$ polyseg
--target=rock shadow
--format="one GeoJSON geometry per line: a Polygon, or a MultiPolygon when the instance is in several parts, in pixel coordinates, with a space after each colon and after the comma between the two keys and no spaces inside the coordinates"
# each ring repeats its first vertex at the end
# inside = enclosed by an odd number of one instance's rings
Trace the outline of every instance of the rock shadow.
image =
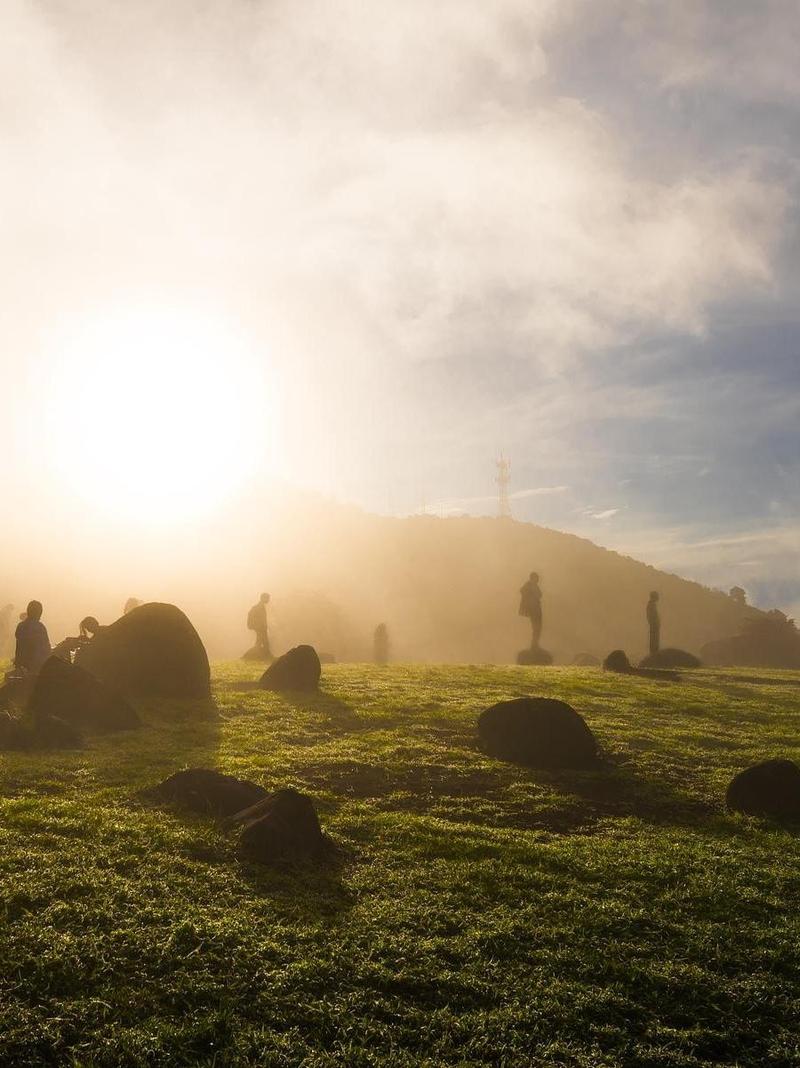
{"type": "Polygon", "coordinates": [[[366,729],[367,725],[350,704],[331,694],[321,690],[316,693],[304,693],[292,691],[287,691],[280,694],[282,698],[298,710],[320,713],[323,717],[327,726],[346,732],[360,731],[366,729]]]}
{"type": "Polygon", "coordinates": [[[530,772],[535,781],[580,798],[583,810],[596,819],[635,817],[655,825],[695,826],[720,814],[720,809],[706,801],[681,792],[668,783],[655,781],[642,776],[632,768],[607,759],[599,769],[584,772],[563,770],[530,772]]]}
{"type": "Polygon", "coordinates": [[[357,894],[343,881],[342,872],[347,856],[341,852],[340,859],[323,865],[309,863],[267,866],[248,861],[241,861],[239,867],[240,876],[254,895],[270,900],[286,918],[294,917],[328,919],[334,919],[346,913],[353,908],[357,900],[357,894]]]}

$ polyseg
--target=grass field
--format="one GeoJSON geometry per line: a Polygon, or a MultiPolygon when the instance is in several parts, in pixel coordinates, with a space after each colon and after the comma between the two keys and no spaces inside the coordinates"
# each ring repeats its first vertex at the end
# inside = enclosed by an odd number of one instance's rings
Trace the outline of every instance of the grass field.
{"type": "Polygon", "coordinates": [[[85,752],[0,756],[0,1065],[288,1065],[441,1065],[799,1065],[800,1056],[800,841],[791,830],[725,814],[724,790],[733,773],[757,759],[780,754],[800,760],[800,675],[698,671],[679,684],[609,676],[597,670],[467,667],[329,666],[319,698],[291,700],[247,688],[259,669],[237,664],[215,667],[216,715],[181,703],[140,706],[148,729],[94,740],[85,752]],[[186,766],[213,766],[275,788],[291,784],[313,795],[327,831],[345,848],[346,860],[336,871],[265,870],[238,860],[234,838],[210,820],[149,807],[137,799],[137,791],[186,766]],[[476,748],[475,717],[492,701],[526,693],[563,697],[585,715],[610,762],[602,773],[541,774],[490,759],[476,748]]]}

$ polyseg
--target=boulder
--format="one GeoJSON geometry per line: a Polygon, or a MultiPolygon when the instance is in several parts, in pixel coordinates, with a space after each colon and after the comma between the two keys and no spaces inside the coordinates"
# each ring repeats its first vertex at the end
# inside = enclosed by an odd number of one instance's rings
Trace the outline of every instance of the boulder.
{"type": "Polygon", "coordinates": [[[272,655],[264,650],[262,646],[257,645],[250,648],[243,654],[241,659],[248,661],[252,661],[268,663],[272,661],[273,659],[272,655]]]}
{"type": "Polygon", "coordinates": [[[553,656],[546,650],[538,647],[523,649],[517,655],[517,664],[522,665],[543,665],[545,666],[553,664],[553,656]]]}
{"type": "Polygon", "coordinates": [[[114,689],[129,695],[175,698],[203,698],[210,696],[210,672],[208,658],[200,637],[185,614],[172,604],[149,603],[135,608],[101,631],[77,653],[75,663],[114,689]]]}
{"type": "Polygon", "coordinates": [[[37,749],[79,749],[84,747],[84,738],[80,731],[72,724],[54,715],[42,715],[31,723],[31,747],[37,749]]]}
{"type": "Polygon", "coordinates": [[[590,653],[577,653],[572,662],[573,666],[586,667],[599,667],[601,662],[600,662],[599,658],[590,653]]]}
{"type": "Polygon", "coordinates": [[[312,692],[317,691],[321,674],[321,666],[319,658],[313,647],[309,645],[299,645],[276,659],[265,672],[259,682],[259,687],[267,690],[312,692]]]}
{"type": "Polygon", "coordinates": [[[729,809],[750,815],[779,819],[800,819],[800,767],[789,759],[772,759],[751,766],[736,775],[731,782],[726,793],[726,804],[729,809]]]}
{"type": "Polygon", "coordinates": [[[257,784],[209,769],[194,768],[180,771],[170,776],[149,792],[147,796],[154,800],[169,802],[198,813],[229,817],[267,798],[267,791],[257,784]]]}
{"type": "Polygon", "coordinates": [[[249,858],[268,864],[283,861],[298,861],[323,860],[330,849],[330,845],[322,832],[314,805],[310,797],[290,788],[275,792],[259,805],[243,828],[240,839],[240,850],[249,858]]]}
{"type": "MultiPolygon", "coordinates": [[[[63,726],[99,732],[132,729],[141,725],[138,714],[123,697],[82,668],[54,655],[47,660],[36,678],[26,708],[38,730],[45,730],[45,721],[55,719],[63,726]]],[[[51,724],[49,730],[51,734],[60,730],[51,724]]]]}
{"type": "Polygon", "coordinates": [[[30,748],[32,744],[31,733],[18,717],[6,711],[0,711],[0,751],[22,751],[30,748]]]}
{"type": "Polygon", "coordinates": [[[688,668],[689,669],[701,667],[701,662],[698,657],[684,650],[673,648],[664,648],[653,654],[649,655],[640,661],[639,666],[643,668],[662,669],[688,668]]]}
{"type": "Polygon", "coordinates": [[[478,722],[478,733],[484,748],[488,753],[499,758],[537,768],[571,768],[576,769],[596,767],[599,759],[596,740],[581,715],[565,702],[548,698],[524,697],[495,704],[481,713],[478,722]]]}
{"type": "Polygon", "coordinates": [[[618,649],[613,651],[607,656],[603,662],[603,669],[619,673],[632,673],[634,670],[624,650],[618,649]]]}

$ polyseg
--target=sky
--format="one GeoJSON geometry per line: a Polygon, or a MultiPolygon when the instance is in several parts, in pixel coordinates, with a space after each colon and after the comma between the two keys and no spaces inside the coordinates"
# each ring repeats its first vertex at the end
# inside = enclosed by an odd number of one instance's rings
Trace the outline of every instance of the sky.
{"type": "Polygon", "coordinates": [[[511,457],[513,515],[568,531],[713,586],[743,585],[756,603],[800,612],[800,237],[800,10],[793,0],[403,0],[5,0],[0,18],[0,234],[1,417],[8,436],[2,491],[20,528],[49,522],[66,500],[84,521],[98,508],[139,503],[175,515],[205,495],[221,507],[220,486],[255,496],[272,476],[383,513],[493,514],[495,457],[511,457]]]}

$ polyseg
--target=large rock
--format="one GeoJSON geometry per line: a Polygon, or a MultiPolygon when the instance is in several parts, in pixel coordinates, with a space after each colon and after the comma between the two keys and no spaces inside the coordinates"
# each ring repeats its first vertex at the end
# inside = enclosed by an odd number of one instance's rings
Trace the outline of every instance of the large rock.
{"type": "Polygon", "coordinates": [[[634,670],[624,650],[616,649],[607,656],[603,662],[603,669],[619,673],[632,673],[634,670]]]}
{"type": "Polygon", "coordinates": [[[83,747],[83,737],[75,727],[54,716],[46,715],[33,719],[29,714],[21,717],[0,711],[0,751],[24,751],[42,749],[70,749],[83,747]]]}
{"type": "Polygon", "coordinates": [[[252,820],[246,823],[240,837],[240,847],[243,853],[252,859],[268,864],[283,861],[323,860],[331,847],[322,832],[313,802],[309,797],[291,788],[278,790],[260,805],[252,820]]]}
{"type": "Polygon", "coordinates": [[[521,650],[517,655],[517,664],[522,665],[535,665],[548,666],[553,663],[553,658],[551,653],[544,649],[538,647],[521,650]]]}
{"type": "Polygon", "coordinates": [[[259,682],[260,688],[278,691],[292,691],[313,692],[318,689],[321,672],[321,666],[319,658],[313,647],[309,645],[299,645],[276,659],[265,672],[259,682]]]}
{"type": "Polygon", "coordinates": [[[731,782],[726,792],[726,804],[729,809],[750,815],[779,819],[800,819],[800,768],[793,761],[786,759],[772,759],[754,765],[737,774],[731,782]]]}
{"type": "Polygon", "coordinates": [[[31,723],[31,731],[32,737],[31,748],[60,750],[67,749],[79,749],[84,747],[84,739],[80,730],[72,724],[56,716],[46,715],[38,718],[31,723]]]}
{"type": "Polygon", "coordinates": [[[186,615],[172,604],[149,603],[135,608],[109,626],[104,628],[77,653],[76,663],[113,688],[125,694],[159,697],[201,698],[210,696],[210,672],[207,654],[199,636],[186,615]]]}
{"type": "Polygon", "coordinates": [[[651,654],[641,660],[639,666],[643,668],[664,669],[686,668],[691,669],[701,667],[701,662],[698,657],[684,650],[669,647],[659,650],[656,654],[651,654]]]}
{"type": "Polygon", "coordinates": [[[524,697],[495,704],[481,713],[478,722],[479,737],[486,751],[496,757],[537,768],[589,768],[598,764],[598,750],[595,738],[583,719],[571,706],[557,699],[524,697]]]}
{"type": "Polygon", "coordinates": [[[242,780],[211,769],[195,768],[180,771],[170,776],[149,792],[149,798],[172,803],[195,812],[229,817],[267,798],[268,794],[264,788],[247,780],[242,780]]]}
{"type": "Polygon", "coordinates": [[[33,721],[43,730],[45,722],[54,718],[60,723],[75,728],[98,732],[132,729],[141,725],[138,714],[122,696],[79,666],[71,664],[55,654],[47,659],[36,679],[26,708],[33,721]]]}

